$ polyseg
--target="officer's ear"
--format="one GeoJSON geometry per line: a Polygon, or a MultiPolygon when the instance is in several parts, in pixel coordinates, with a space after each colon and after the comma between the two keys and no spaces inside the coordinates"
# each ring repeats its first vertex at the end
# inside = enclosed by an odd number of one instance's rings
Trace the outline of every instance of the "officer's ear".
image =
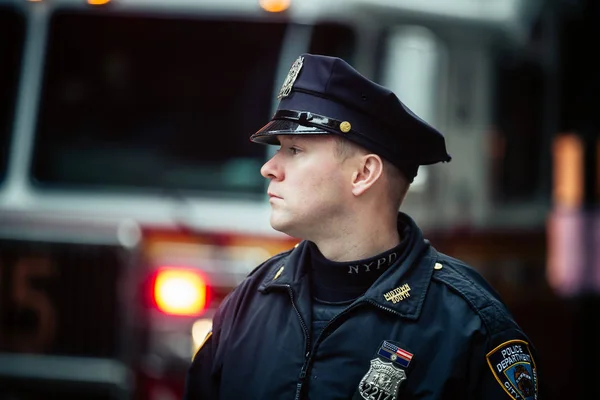
{"type": "Polygon", "coordinates": [[[380,180],[383,174],[383,161],[380,156],[373,154],[365,154],[358,157],[355,170],[352,176],[352,192],[355,196],[359,196],[363,194],[375,184],[379,180],[380,180]]]}

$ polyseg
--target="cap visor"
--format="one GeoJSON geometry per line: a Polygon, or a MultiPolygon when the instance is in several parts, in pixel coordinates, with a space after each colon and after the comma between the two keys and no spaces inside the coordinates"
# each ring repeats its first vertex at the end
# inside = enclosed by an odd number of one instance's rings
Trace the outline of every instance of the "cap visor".
{"type": "Polygon", "coordinates": [[[257,143],[279,145],[278,135],[314,135],[331,134],[322,128],[302,125],[296,122],[288,120],[272,120],[250,137],[250,140],[257,143]]]}

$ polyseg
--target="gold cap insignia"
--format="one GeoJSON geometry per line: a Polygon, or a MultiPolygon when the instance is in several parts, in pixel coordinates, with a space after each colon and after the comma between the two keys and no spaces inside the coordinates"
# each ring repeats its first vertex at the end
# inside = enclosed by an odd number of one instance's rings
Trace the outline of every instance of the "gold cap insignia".
{"type": "Polygon", "coordinates": [[[301,69],[303,65],[304,57],[299,57],[292,65],[284,82],[281,88],[277,97],[279,99],[286,97],[290,94],[294,83],[298,76],[301,69]]]}
{"type": "Polygon", "coordinates": [[[346,133],[350,131],[351,130],[351,126],[350,122],[346,121],[343,121],[340,125],[339,127],[342,132],[346,133]]]}
{"type": "Polygon", "coordinates": [[[410,293],[409,293],[411,289],[409,285],[407,284],[403,284],[403,285],[384,294],[384,297],[386,301],[390,301],[395,304],[409,297],[410,297],[410,293]]]}

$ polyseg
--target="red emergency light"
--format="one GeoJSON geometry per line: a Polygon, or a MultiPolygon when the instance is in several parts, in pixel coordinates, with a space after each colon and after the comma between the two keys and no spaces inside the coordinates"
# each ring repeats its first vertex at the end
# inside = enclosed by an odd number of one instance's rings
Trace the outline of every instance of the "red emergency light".
{"type": "Polygon", "coordinates": [[[162,267],[156,271],[153,287],[153,298],[158,310],[166,314],[185,316],[196,316],[200,315],[205,311],[208,304],[208,289],[206,281],[200,272],[192,269],[179,267],[162,267]]]}

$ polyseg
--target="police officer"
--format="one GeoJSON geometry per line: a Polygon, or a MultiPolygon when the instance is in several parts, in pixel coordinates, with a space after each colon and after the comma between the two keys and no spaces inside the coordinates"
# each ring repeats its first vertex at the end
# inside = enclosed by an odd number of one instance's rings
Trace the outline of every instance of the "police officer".
{"type": "Polygon", "coordinates": [[[420,165],[451,161],[442,135],[410,111],[391,91],[370,81],[339,58],[303,54],[293,64],[279,94],[280,102],[273,119],[250,138],[254,142],[280,146],[279,150],[260,170],[270,181],[268,192],[272,209],[270,221],[274,229],[304,240],[292,250],[272,257],[257,268],[224,300],[214,318],[213,328],[193,360],[187,376],[185,399],[354,399],[377,400],[418,399],[538,399],[538,375],[532,346],[493,289],[470,266],[434,250],[410,216],[397,212],[420,165]]]}

